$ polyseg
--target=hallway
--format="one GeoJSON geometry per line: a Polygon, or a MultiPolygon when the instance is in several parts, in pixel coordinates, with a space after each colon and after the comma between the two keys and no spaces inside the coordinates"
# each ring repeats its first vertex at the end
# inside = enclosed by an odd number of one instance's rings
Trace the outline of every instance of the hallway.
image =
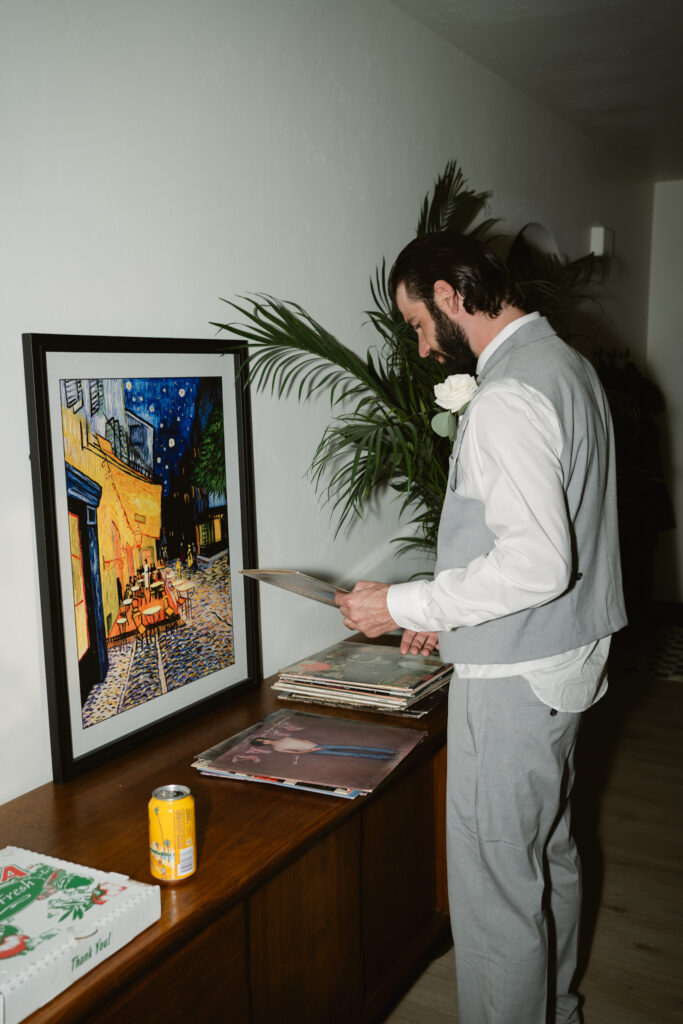
{"type": "MultiPolygon", "coordinates": [[[[681,925],[683,829],[680,808],[683,768],[683,625],[643,626],[628,629],[614,639],[610,668],[610,689],[606,697],[584,717],[577,759],[582,777],[575,790],[575,829],[582,852],[584,871],[583,977],[578,988],[585,998],[585,1024],[676,1024],[683,1019],[683,942],[681,925]]],[[[452,948],[434,960],[386,1020],[386,1024],[454,1024],[458,1021],[452,948]]]]}

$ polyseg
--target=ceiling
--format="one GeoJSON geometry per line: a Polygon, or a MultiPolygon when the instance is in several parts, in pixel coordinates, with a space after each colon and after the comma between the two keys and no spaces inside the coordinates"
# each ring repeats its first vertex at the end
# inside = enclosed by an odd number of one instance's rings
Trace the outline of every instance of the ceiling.
{"type": "Polygon", "coordinates": [[[536,0],[391,0],[395,4],[463,52],[642,171],[649,178],[656,181],[683,179],[683,0],[536,0]]]}

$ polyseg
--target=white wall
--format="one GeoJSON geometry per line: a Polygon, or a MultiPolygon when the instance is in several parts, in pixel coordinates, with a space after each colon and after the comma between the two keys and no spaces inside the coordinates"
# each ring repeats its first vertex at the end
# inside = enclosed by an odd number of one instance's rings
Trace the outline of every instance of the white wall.
{"type": "Polygon", "coordinates": [[[683,180],[657,183],[655,190],[653,223],[647,357],[650,372],[663,392],[666,400],[666,411],[659,419],[662,452],[678,528],[661,534],[655,556],[655,597],[664,601],[682,602],[683,598],[683,309],[681,305],[681,283],[683,276],[683,253],[680,245],[683,234],[683,180]]]}
{"type": "MultiPolygon", "coordinates": [[[[384,254],[389,261],[412,236],[422,198],[450,157],[459,160],[472,186],[493,191],[491,210],[512,231],[533,220],[549,226],[562,250],[572,257],[586,252],[592,223],[613,228],[621,264],[606,305],[608,322],[627,346],[644,353],[652,188],[619,162],[382,0],[33,0],[0,0],[0,61],[3,148],[0,354],[4,384],[5,442],[2,446],[2,586],[0,664],[0,802],[51,779],[35,566],[32,504],[20,336],[23,331],[212,337],[209,321],[227,314],[218,297],[260,290],[298,301],[346,342],[362,352],[373,339],[361,316],[370,301],[367,279],[384,254]]],[[[324,400],[306,408],[256,395],[254,416],[259,558],[263,566],[299,566],[351,580],[360,575],[397,579],[414,569],[392,561],[388,540],[397,527],[392,505],[333,544],[329,518],[303,476],[329,413],[324,400]]],[[[262,595],[264,667],[267,673],[344,635],[335,611],[271,591],[262,595]]]]}

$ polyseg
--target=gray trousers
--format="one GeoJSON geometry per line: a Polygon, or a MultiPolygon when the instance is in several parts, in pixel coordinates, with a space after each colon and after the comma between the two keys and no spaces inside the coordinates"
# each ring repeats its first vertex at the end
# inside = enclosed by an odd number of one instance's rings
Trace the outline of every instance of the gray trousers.
{"type": "Polygon", "coordinates": [[[499,679],[452,680],[449,696],[447,805],[447,846],[450,913],[455,947],[459,1024],[579,1024],[578,998],[569,992],[576,967],[581,892],[579,859],[570,831],[568,798],[573,780],[573,755],[580,714],[552,711],[537,698],[523,677],[499,679]]]}

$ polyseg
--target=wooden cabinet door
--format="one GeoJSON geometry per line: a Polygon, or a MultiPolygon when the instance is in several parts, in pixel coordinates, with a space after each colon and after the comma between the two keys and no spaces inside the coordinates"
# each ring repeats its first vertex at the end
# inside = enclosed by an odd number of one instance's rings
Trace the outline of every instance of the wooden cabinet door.
{"type": "Polygon", "coordinates": [[[253,1024],[348,1024],[359,1019],[363,999],[360,912],[359,901],[360,817],[356,814],[254,894],[249,901],[249,934],[253,1024]]]}
{"type": "Polygon", "coordinates": [[[368,996],[383,983],[392,966],[433,922],[437,911],[436,886],[434,764],[432,758],[392,785],[363,810],[363,849],[361,891],[366,992],[368,996]]]}
{"type": "Polygon", "coordinates": [[[191,937],[161,964],[148,971],[138,981],[111,998],[85,1020],[85,1024],[138,1024],[168,1024],[173,1021],[202,1022],[219,1021],[223,1024],[249,1024],[245,953],[245,931],[243,906],[238,906],[225,914],[197,935],[191,937]]]}

